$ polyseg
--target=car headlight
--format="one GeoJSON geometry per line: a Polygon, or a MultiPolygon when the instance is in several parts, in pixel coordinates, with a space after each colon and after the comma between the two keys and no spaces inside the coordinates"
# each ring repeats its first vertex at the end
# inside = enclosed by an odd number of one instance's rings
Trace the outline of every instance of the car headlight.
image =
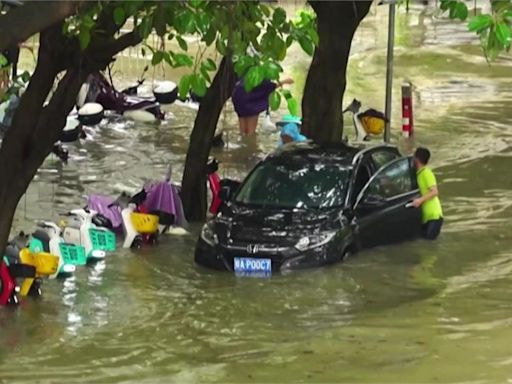
{"type": "Polygon", "coordinates": [[[62,268],[62,272],[67,273],[74,273],[76,270],[76,266],[71,264],[64,264],[62,268]]]}
{"type": "Polygon", "coordinates": [[[314,235],[307,236],[303,237],[295,244],[295,248],[300,251],[304,251],[310,249],[322,246],[328,243],[336,234],[335,230],[330,232],[326,232],[314,235]]]}
{"type": "Polygon", "coordinates": [[[201,239],[211,246],[218,244],[218,240],[217,236],[214,231],[214,222],[212,221],[208,221],[203,227],[201,233],[201,239]]]}

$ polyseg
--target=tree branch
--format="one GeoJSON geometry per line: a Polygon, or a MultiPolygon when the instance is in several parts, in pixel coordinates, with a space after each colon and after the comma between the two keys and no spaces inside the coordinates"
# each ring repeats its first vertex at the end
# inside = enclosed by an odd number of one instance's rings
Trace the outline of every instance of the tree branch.
{"type": "Polygon", "coordinates": [[[11,10],[5,14],[0,16],[0,52],[14,45],[24,41],[31,36],[60,21],[76,12],[81,5],[81,1],[36,1],[32,2],[28,2],[24,5],[11,10]]]}

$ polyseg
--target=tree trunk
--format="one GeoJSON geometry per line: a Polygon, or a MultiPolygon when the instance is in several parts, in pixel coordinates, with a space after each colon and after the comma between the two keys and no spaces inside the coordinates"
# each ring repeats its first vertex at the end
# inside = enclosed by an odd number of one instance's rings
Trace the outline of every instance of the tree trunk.
{"type": "Polygon", "coordinates": [[[225,104],[231,95],[235,84],[235,75],[232,63],[230,58],[224,57],[214,78],[204,97],[201,102],[191,135],[189,147],[187,153],[182,183],[182,188],[181,197],[183,202],[185,214],[188,220],[193,221],[200,221],[205,219],[207,210],[206,167],[212,142],[220,115],[225,104]]]}
{"type": "Polygon", "coordinates": [[[137,44],[141,40],[137,33],[127,33],[115,40],[109,35],[103,40],[91,42],[90,48],[82,52],[74,39],[64,38],[62,34],[62,24],[59,23],[41,32],[37,64],[26,91],[21,98],[20,103],[14,114],[11,125],[4,137],[0,150],[0,206],[0,252],[4,250],[7,242],[14,214],[19,201],[45,158],[49,155],[65,124],[68,115],[73,108],[81,85],[91,72],[105,68],[114,55],[128,46],[137,44]],[[62,70],[66,71],[47,105],[43,106],[52,88],[56,77],[62,70]]]}
{"type": "Polygon", "coordinates": [[[317,27],[319,38],[319,43],[315,50],[306,81],[302,104],[303,116],[303,132],[306,136],[319,142],[341,141],[343,133],[343,125],[342,106],[343,96],[346,86],[346,72],[353,36],[360,22],[367,14],[373,1],[367,0],[357,1],[309,1],[317,16],[317,27]]]}
{"type": "Polygon", "coordinates": [[[0,52],[12,46],[24,41],[33,35],[57,22],[58,22],[73,14],[83,5],[81,1],[67,1],[41,1],[27,2],[22,6],[16,8],[0,16],[0,29],[3,33],[0,33],[0,52]]]}

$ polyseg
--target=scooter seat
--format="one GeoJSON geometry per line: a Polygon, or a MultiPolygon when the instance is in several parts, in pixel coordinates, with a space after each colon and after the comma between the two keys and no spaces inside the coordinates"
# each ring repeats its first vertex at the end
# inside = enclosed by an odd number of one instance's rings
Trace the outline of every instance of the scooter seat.
{"type": "Polygon", "coordinates": [[[32,235],[32,237],[40,241],[43,247],[43,251],[48,253],[50,252],[49,241],[50,243],[50,238],[47,232],[43,230],[36,230],[32,235]]]}
{"type": "Polygon", "coordinates": [[[5,251],[5,257],[7,258],[9,265],[20,263],[19,251],[21,251],[17,247],[11,244],[8,244],[5,251]]]}
{"type": "Polygon", "coordinates": [[[155,211],[151,211],[148,213],[153,215],[158,216],[160,225],[169,226],[173,225],[175,222],[175,215],[170,213],[164,212],[157,210],[153,210],[155,211]]]}
{"type": "Polygon", "coordinates": [[[10,275],[14,278],[35,278],[36,274],[36,267],[31,265],[19,263],[15,264],[10,264],[8,268],[9,270],[10,275]]]}

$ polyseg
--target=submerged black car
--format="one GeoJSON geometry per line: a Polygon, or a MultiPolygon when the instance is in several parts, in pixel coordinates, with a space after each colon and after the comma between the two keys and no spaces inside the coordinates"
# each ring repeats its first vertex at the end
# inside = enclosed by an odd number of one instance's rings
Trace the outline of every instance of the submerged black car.
{"type": "Polygon", "coordinates": [[[396,147],[385,145],[363,148],[352,147],[341,143],[327,146],[310,143],[288,144],[263,160],[252,170],[236,191],[228,188],[222,191],[224,203],[219,215],[205,224],[196,245],[195,260],[198,264],[212,268],[233,271],[239,274],[267,274],[278,271],[319,266],[340,261],[362,248],[397,242],[413,238],[421,233],[421,211],[407,206],[418,194],[414,166],[410,157],[402,157],[396,147]]]}

